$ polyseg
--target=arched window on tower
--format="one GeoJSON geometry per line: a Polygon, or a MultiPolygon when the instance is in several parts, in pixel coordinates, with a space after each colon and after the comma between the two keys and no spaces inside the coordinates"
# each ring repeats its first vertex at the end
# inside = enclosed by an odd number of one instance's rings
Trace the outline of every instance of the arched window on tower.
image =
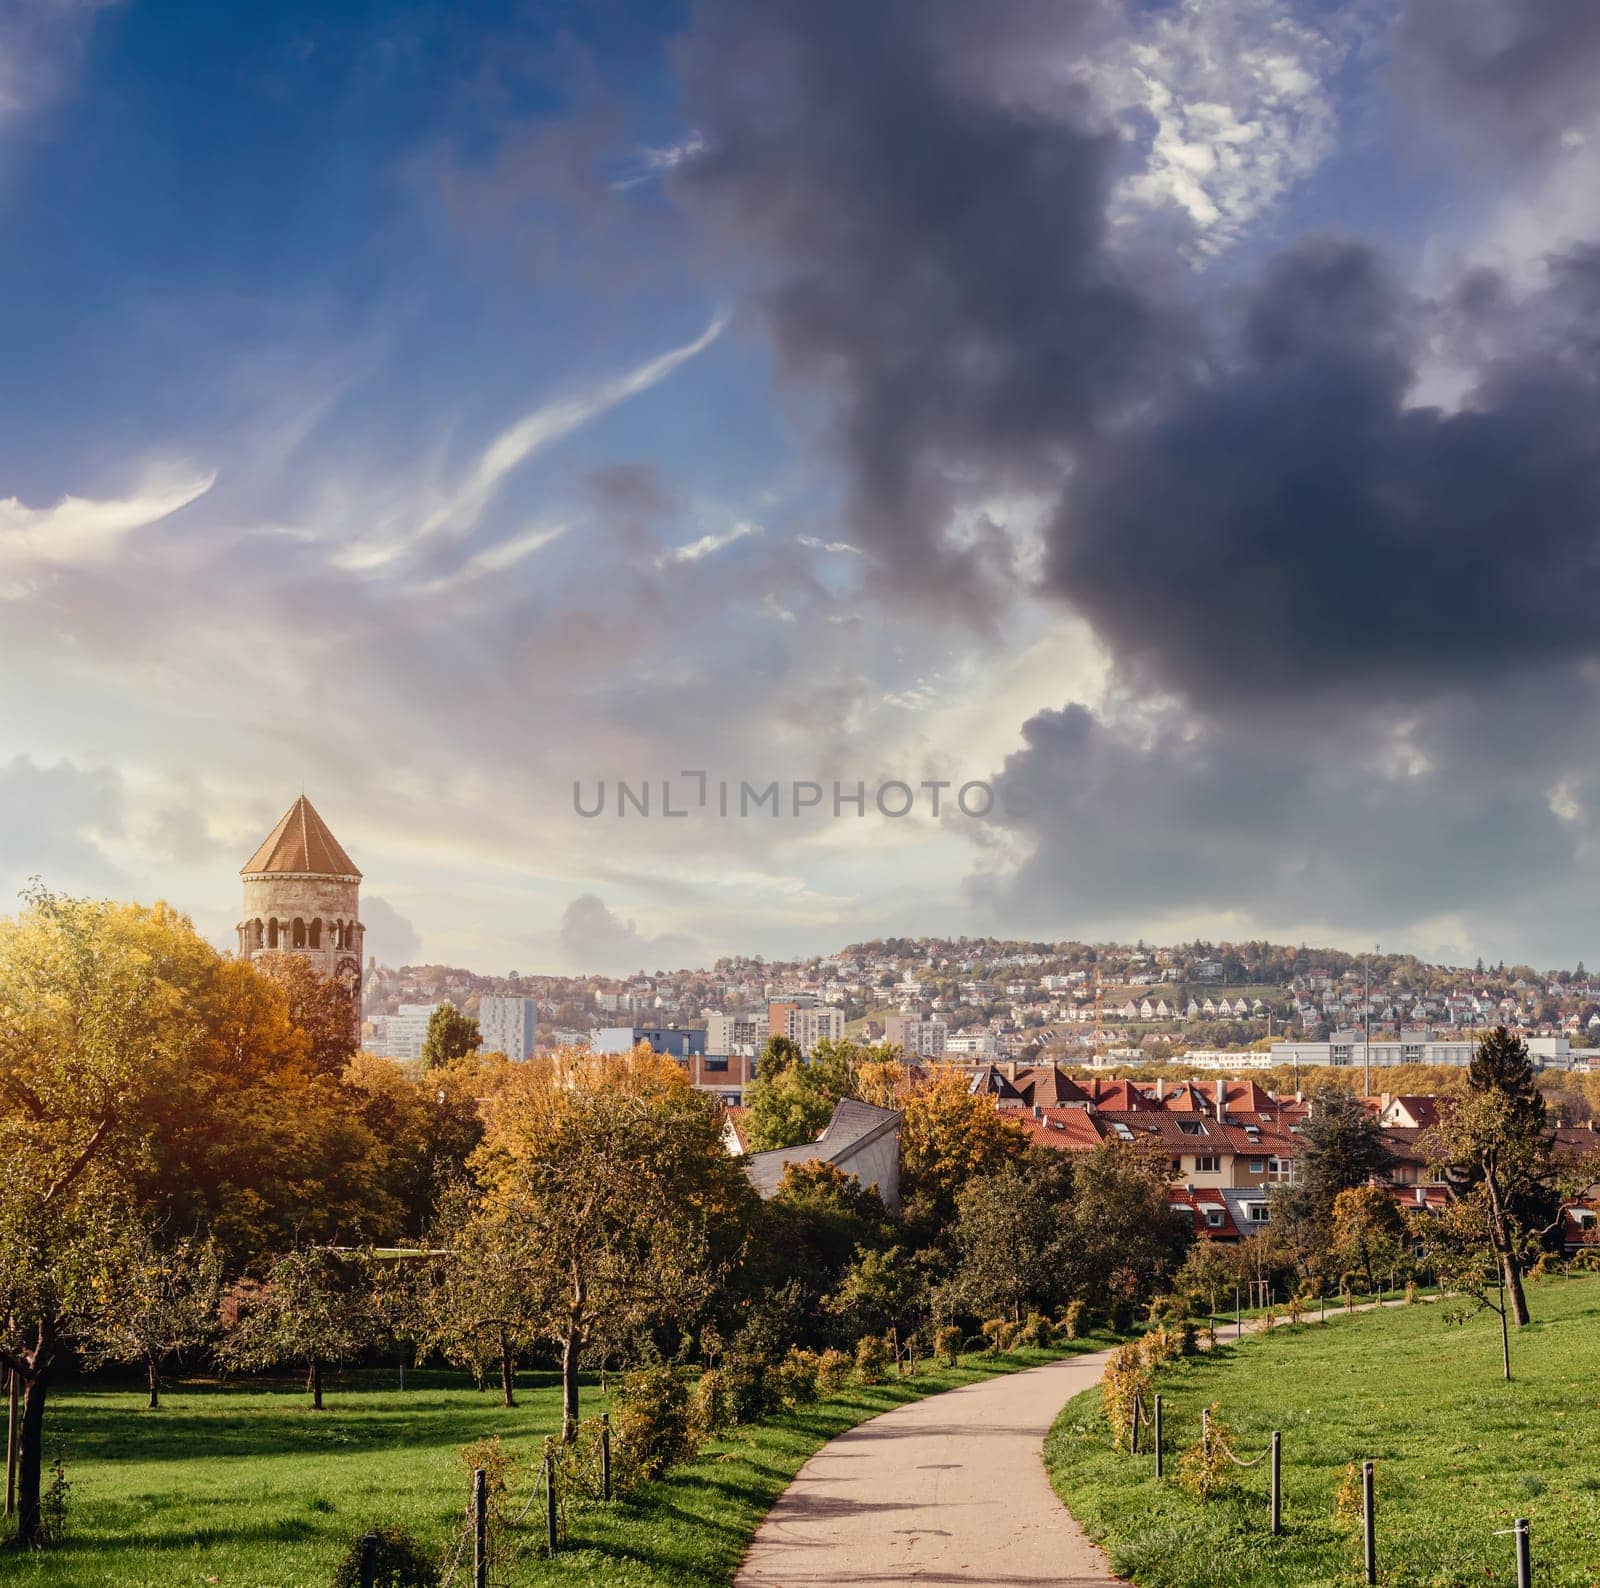
{"type": "Polygon", "coordinates": [[[310,924],[309,931],[309,947],[315,950],[321,948],[322,923],[320,918],[314,918],[310,924]]]}
{"type": "Polygon", "coordinates": [[[337,920],[329,924],[332,936],[332,947],[337,950],[344,948],[344,934],[343,923],[337,920]]]}
{"type": "Polygon", "coordinates": [[[297,949],[304,948],[306,944],[306,934],[305,923],[302,918],[295,918],[293,923],[292,946],[297,949]]]}
{"type": "Polygon", "coordinates": [[[270,949],[276,949],[279,945],[279,923],[275,917],[267,922],[266,946],[270,949]]]}
{"type": "Polygon", "coordinates": [[[258,950],[264,946],[264,923],[257,917],[252,924],[253,929],[250,939],[250,946],[258,950]]]}

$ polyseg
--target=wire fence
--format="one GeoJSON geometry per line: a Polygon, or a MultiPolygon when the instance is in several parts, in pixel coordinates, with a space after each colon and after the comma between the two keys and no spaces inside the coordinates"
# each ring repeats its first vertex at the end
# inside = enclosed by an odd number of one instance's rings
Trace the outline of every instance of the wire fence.
{"type": "MultiPolygon", "coordinates": [[[[1200,1413],[1200,1440],[1184,1461],[1192,1464],[1184,1479],[1203,1500],[1222,1487],[1215,1470],[1218,1459],[1246,1472],[1269,1462],[1268,1527],[1273,1537],[1283,1534],[1282,1430],[1272,1430],[1267,1446],[1254,1456],[1242,1456],[1227,1436],[1225,1423],[1205,1406],[1200,1413]]],[[[1375,1462],[1369,1459],[1359,1462],[1359,1496],[1354,1490],[1355,1461],[1348,1466],[1346,1484],[1335,1496],[1335,1509],[1353,1517],[1359,1505],[1362,1537],[1363,1581],[1370,1586],[1379,1583],[1375,1462]]],[[[1165,1477],[1164,1396],[1152,1391],[1148,1405],[1142,1390],[1132,1397],[1131,1434],[1128,1445],[1130,1456],[1151,1455],[1154,1459],[1154,1475],[1159,1480],[1165,1477]],[[1149,1449],[1141,1449],[1141,1433],[1149,1430],[1149,1449]]],[[[1518,1517],[1510,1528],[1496,1530],[1494,1536],[1513,1539],[1517,1588],[1533,1588],[1530,1520],[1518,1517]]]]}

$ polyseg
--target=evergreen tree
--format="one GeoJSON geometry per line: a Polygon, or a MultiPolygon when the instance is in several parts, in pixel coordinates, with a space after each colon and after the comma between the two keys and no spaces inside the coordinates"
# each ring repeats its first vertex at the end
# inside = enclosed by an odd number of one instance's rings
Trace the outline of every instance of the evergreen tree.
{"type": "Polygon", "coordinates": [[[1497,1092],[1507,1100],[1510,1117],[1515,1124],[1528,1131],[1539,1131],[1546,1126],[1546,1103],[1538,1089],[1533,1066],[1525,1041],[1502,1025],[1487,1033],[1479,1043],[1469,1067],[1468,1080],[1470,1089],[1475,1093],[1497,1092]]]}

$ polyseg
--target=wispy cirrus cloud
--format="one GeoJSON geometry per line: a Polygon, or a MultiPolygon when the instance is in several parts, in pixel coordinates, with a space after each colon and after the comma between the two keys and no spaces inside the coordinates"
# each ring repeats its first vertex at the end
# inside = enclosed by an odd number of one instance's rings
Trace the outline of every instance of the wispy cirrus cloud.
{"type": "Polygon", "coordinates": [[[657,558],[657,566],[663,567],[673,564],[696,562],[746,538],[763,533],[760,525],[748,520],[741,520],[722,533],[709,532],[690,542],[671,549],[657,558]]]}
{"type": "Polygon", "coordinates": [[[484,448],[472,466],[410,533],[382,541],[358,540],[339,549],[331,559],[336,567],[357,573],[378,572],[432,540],[457,539],[474,528],[509,476],[536,454],[558,444],[618,406],[656,386],[711,347],[725,330],[731,316],[720,311],[697,338],[580,393],[542,404],[502,431],[484,448]]]}
{"type": "Polygon", "coordinates": [[[30,507],[15,496],[0,499],[0,599],[26,594],[31,587],[30,575],[49,570],[82,566],[112,559],[131,533],[166,518],[209,492],[217,477],[216,472],[197,473],[190,469],[153,470],[127,497],[98,499],[66,495],[50,507],[30,507]]]}

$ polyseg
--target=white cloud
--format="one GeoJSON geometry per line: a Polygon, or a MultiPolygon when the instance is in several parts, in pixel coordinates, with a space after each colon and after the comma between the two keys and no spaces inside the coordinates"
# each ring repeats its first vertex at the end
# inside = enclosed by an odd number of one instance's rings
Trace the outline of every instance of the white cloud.
{"type": "Polygon", "coordinates": [[[859,556],[864,555],[861,548],[848,542],[840,541],[826,542],[816,537],[802,535],[797,538],[799,544],[810,549],[825,551],[829,553],[859,556]]]}
{"type": "Polygon", "coordinates": [[[582,393],[541,405],[504,430],[486,447],[463,479],[430,511],[414,531],[393,541],[357,541],[339,550],[332,559],[336,567],[365,573],[385,568],[432,535],[459,536],[473,528],[508,476],[531,457],[568,437],[622,403],[651,389],[711,346],[724,331],[730,316],[720,312],[697,338],[582,393]]]}
{"type": "Polygon", "coordinates": [[[691,130],[684,138],[674,143],[659,147],[641,146],[634,151],[632,157],[633,171],[609,184],[614,191],[627,191],[661,176],[704,153],[707,147],[704,137],[697,131],[691,130]]]}
{"type": "Polygon", "coordinates": [[[1178,6],[1156,13],[1143,32],[1120,42],[1092,74],[1121,117],[1139,127],[1146,154],[1143,169],[1126,179],[1119,194],[1124,214],[1147,208],[1174,207],[1184,212],[1196,228],[1196,254],[1210,257],[1232,246],[1335,150],[1339,116],[1330,82],[1348,54],[1350,43],[1301,18],[1289,0],[1183,0],[1178,6]]]}
{"type": "Polygon", "coordinates": [[[216,472],[152,471],[128,498],[91,499],[67,495],[50,507],[31,508],[15,496],[0,499],[0,582],[0,599],[27,594],[31,586],[27,576],[34,571],[82,566],[112,559],[129,533],[164,519],[204,495],[216,481],[216,472]]]}
{"type": "Polygon", "coordinates": [[[761,526],[750,521],[739,521],[730,529],[721,533],[708,533],[691,542],[672,549],[657,559],[657,566],[698,561],[747,537],[761,533],[761,526]]]}

